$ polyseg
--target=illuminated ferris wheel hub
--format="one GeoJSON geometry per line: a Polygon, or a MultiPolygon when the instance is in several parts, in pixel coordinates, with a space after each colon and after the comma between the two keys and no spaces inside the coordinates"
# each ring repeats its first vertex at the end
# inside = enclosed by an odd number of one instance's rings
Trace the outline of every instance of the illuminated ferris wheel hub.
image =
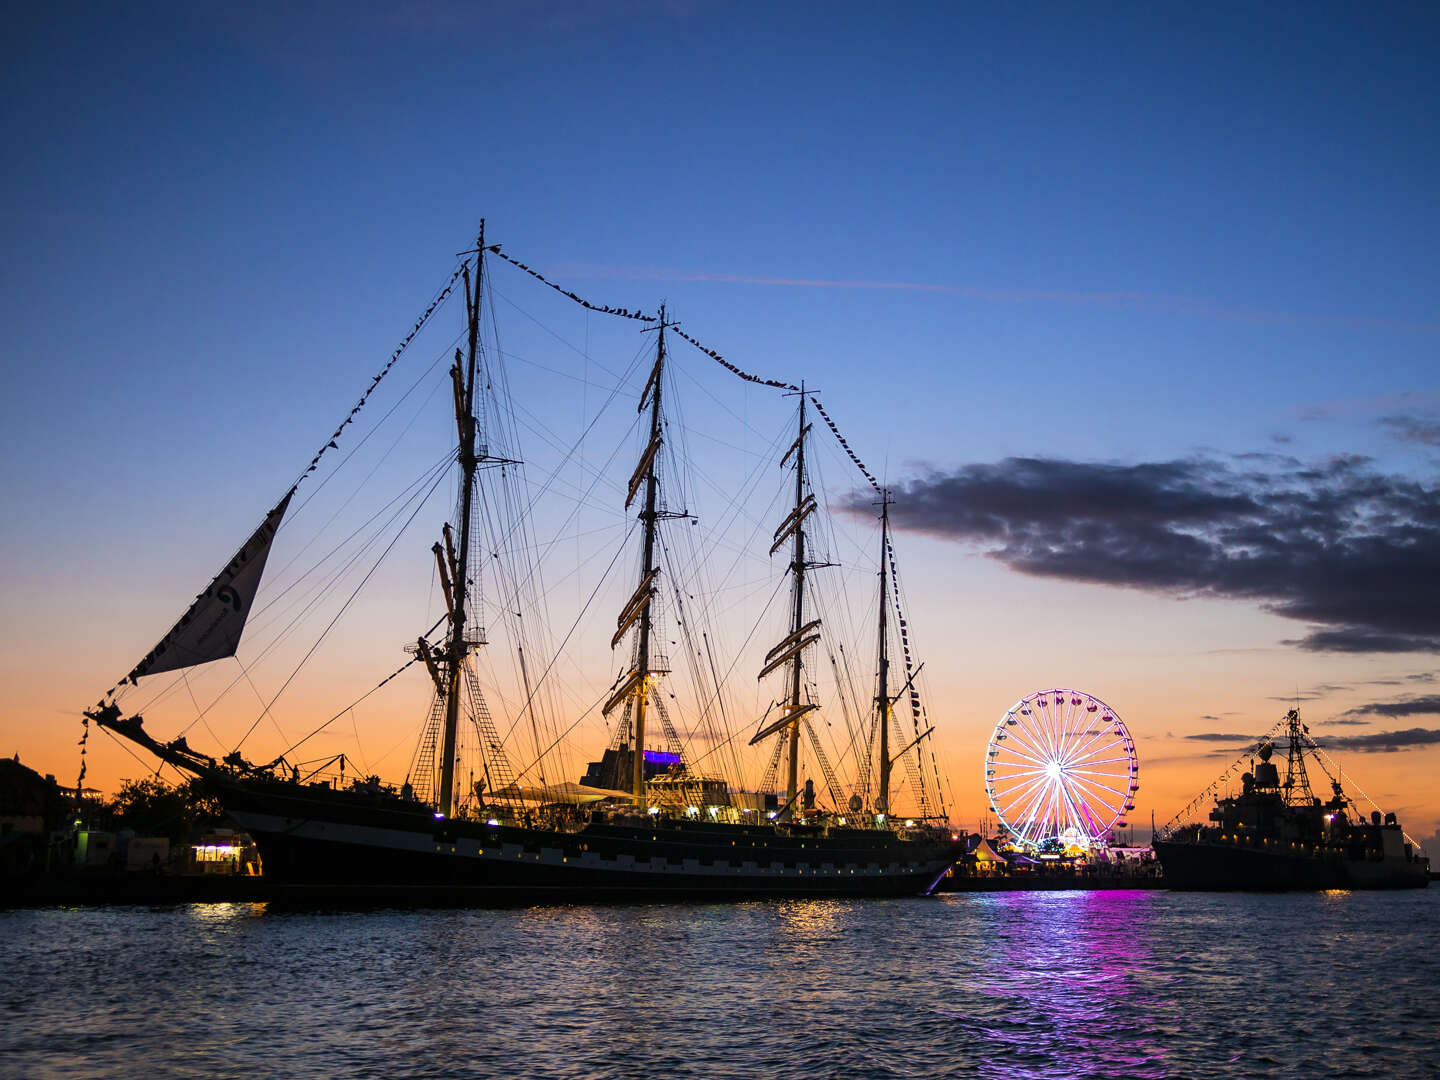
{"type": "Polygon", "coordinates": [[[985,785],[991,809],[1017,846],[1034,850],[1086,851],[1107,844],[1114,830],[1126,826],[1126,815],[1134,810],[1138,781],[1138,762],[1133,738],[1116,712],[1098,698],[1078,690],[1056,688],[1034,692],[1018,700],[998,721],[988,744],[985,765],[985,785]]]}

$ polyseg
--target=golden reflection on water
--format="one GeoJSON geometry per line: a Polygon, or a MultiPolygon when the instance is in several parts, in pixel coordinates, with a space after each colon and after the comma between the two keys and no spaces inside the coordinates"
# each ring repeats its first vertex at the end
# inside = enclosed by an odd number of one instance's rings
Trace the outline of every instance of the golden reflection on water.
{"type": "Polygon", "coordinates": [[[793,900],[783,902],[778,905],[779,930],[784,934],[806,938],[812,938],[820,934],[829,934],[836,931],[841,917],[850,906],[844,902],[825,899],[793,900]]]}
{"type": "Polygon", "coordinates": [[[219,928],[227,924],[265,915],[268,906],[262,902],[222,902],[220,903],[196,903],[188,905],[182,909],[187,917],[202,927],[219,928]]]}

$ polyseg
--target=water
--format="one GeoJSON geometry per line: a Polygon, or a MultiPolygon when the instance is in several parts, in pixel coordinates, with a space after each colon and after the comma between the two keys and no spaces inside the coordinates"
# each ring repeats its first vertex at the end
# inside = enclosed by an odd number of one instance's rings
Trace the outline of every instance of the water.
{"type": "Polygon", "coordinates": [[[1212,895],[1137,892],[964,894],[927,900],[324,914],[273,913],[260,904],[0,912],[0,1073],[7,1077],[312,1077],[727,1078],[1132,1077],[1434,1077],[1440,1074],[1440,888],[1400,894],[1212,895]]]}

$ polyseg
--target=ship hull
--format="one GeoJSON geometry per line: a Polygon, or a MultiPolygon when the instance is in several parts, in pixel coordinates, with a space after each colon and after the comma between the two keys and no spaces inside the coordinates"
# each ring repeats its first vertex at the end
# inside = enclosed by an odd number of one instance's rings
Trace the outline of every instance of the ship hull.
{"type": "Polygon", "coordinates": [[[562,830],[463,820],[438,820],[422,807],[359,800],[335,793],[307,794],[303,788],[268,785],[265,791],[230,790],[223,798],[230,815],[256,840],[266,875],[279,897],[349,903],[491,904],[655,900],[725,900],[759,897],[886,897],[929,894],[962,851],[960,845],[947,839],[909,839],[881,830],[832,829],[825,833],[779,830],[773,827],[713,824],[687,820],[621,823],[596,822],[562,830]]]}
{"type": "Polygon", "coordinates": [[[1170,889],[1190,891],[1297,891],[1416,888],[1428,886],[1428,875],[1425,862],[1389,859],[1373,861],[1354,860],[1338,856],[1325,857],[1290,854],[1228,844],[1156,840],[1153,847],[1163,867],[1165,883],[1170,889]]]}

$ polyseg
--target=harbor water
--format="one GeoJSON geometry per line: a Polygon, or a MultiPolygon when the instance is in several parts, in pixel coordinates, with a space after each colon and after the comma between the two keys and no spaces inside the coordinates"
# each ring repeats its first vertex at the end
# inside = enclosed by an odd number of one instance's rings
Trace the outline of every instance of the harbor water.
{"type": "Polygon", "coordinates": [[[1104,1077],[1432,1077],[1440,1075],[1440,888],[1401,893],[1191,894],[1150,891],[972,893],[899,901],[834,901],[450,911],[280,912],[256,904],[0,911],[0,1073],[7,1077],[502,1077],[545,1078],[1104,1077]]]}

